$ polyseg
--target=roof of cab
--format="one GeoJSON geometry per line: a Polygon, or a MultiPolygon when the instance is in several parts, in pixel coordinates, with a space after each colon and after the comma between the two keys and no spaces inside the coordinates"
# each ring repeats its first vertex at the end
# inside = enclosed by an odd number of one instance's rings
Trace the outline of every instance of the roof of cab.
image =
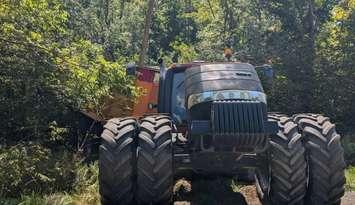
{"type": "Polygon", "coordinates": [[[210,65],[214,65],[218,64],[222,65],[235,64],[245,65],[249,67],[254,67],[254,66],[248,63],[238,62],[206,62],[199,61],[195,62],[180,64],[172,64],[170,67],[170,69],[185,69],[197,66],[210,65]]]}

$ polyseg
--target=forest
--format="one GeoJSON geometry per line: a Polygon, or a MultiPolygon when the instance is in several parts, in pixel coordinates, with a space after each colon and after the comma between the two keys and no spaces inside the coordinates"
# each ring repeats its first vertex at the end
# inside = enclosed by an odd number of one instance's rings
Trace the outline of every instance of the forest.
{"type": "MultiPolygon", "coordinates": [[[[139,87],[135,87],[134,79],[126,74],[126,65],[130,63],[139,64],[146,18],[150,15],[151,21],[146,58],[140,63],[157,67],[159,58],[163,58],[166,65],[202,60],[207,62],[224,61],[223,49],[230,48],[233,52],[233,60],[258,65],[270,64],[276,73],[273,82],[264,86],[268,99],[268,110],[291,115],[295,113],[320,113],[331,118],[341,136],[348,166],[355,164],[355,75],[355,0],[159,0],[153,1],[154,9],[148,14],[148,1],[140,0],[0,0],[0,204],[57,204],[99,204],[97,174],[97,161],[88,159],[84,149],[87,139],[96,137],[79,131],[79,111],[87,109],[94,110],[98,115],[102,112],[104,100],[117,94],[133,100],[144,93],[139,87]]],[[[355,188],[355,182],[348,187],[355,188]]]]}

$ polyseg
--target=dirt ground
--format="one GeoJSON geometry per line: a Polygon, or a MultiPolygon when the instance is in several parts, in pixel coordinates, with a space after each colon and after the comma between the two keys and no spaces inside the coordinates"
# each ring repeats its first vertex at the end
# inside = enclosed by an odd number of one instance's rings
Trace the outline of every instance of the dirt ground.
{"type": "MultiPolygon", "coordinates": [[[[231,179],[221,178],[214,179],[202,179],[194,180],[193,182],[183,179],[178,180],[175,185],[174,190],[175,196],[175,200],[174,205],[237,205],[262,205],[259,200],[257,194],[255,186],[251,184],[247,185],[244,184],[234,185],[231,179]]],[[[347,192],[343,198],[341,205],[355,205],[355,192],[347,192]]]]}
{"type": "Polygon", "coordinates": [[[243,205],[261,205],[258,199],[256,191],[255,186],[251,185],[239,185],[233,184],[232,179],[222,178],[215,178],[213,179],[201,179],[193,180],[193,182],[183,179],[177,181],[174,188],[175,198],[174,205],[236,205],[234,204],[243,205]]]}
{"type": "Polygon", "coordinates": [[[355,203],[355,192],[353,191],[349,192],[345,193],[345,194],[342,200],[342,205],[354,205],[355,203]]]}

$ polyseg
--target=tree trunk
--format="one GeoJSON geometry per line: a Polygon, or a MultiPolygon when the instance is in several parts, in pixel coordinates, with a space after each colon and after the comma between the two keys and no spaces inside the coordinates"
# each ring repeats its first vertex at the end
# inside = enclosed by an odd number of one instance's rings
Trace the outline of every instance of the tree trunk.
{"type": "Polygon", "coordinates": [[[124,13],[125,5],[125,1],[127,0],[121,0],[120,5],[120,17],[118,18],[122,19],[124,13]]]}
{"type": "Polygon", "coordinates": [[[155,2],[155,0],[149,0],[148,5],[147,13],[146,14],[144,31],[143,36],[142,43],[142,47],[140,55],[139,63],[139,67],[142,67],[144,64],[149,45],[149,33],[152,19],[155,2]]]}

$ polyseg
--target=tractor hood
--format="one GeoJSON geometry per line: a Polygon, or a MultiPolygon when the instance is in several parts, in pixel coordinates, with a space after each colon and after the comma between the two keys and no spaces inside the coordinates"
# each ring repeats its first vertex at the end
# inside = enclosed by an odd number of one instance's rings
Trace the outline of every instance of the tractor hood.
{"type": "Polygon", "coordinates": [[[185,87],[187,107],[189,109],[195,105],[202,103],[218,100],[249,100],[262,102],[266,104],[266,97],[256,71],[252,65],[245,63],[229,63],[227,64],[205,64],[190,68],[185,71],[185,87]]]}

